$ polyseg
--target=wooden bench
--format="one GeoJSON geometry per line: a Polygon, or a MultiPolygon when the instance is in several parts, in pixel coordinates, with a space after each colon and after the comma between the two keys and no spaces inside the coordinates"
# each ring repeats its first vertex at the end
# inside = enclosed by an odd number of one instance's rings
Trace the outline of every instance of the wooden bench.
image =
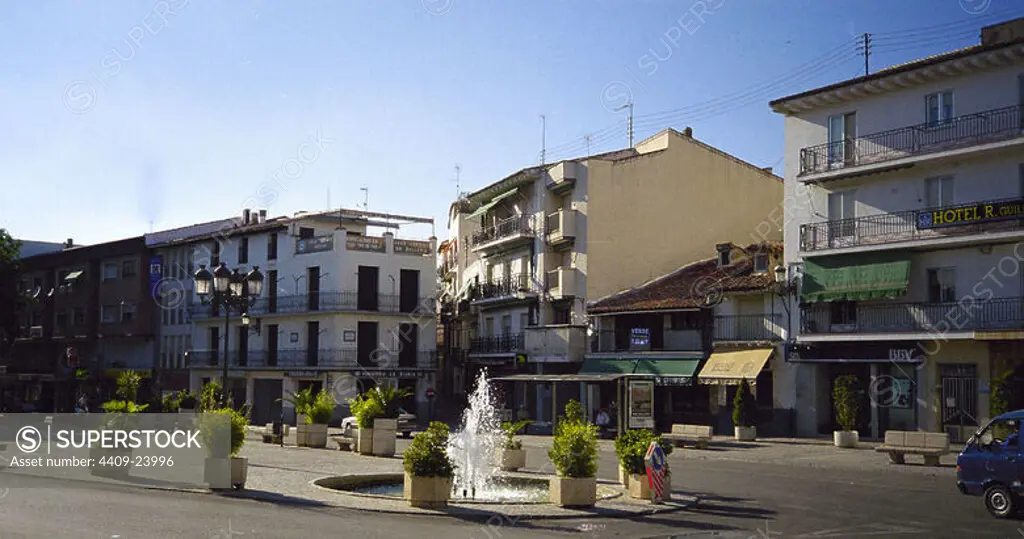
{"type": "Polygon", "coordinates": [[[896,464],[905,464],[905,454],[923,455],[925,465],[934,466],[940,466],[940,456],[950,453],[950,442],[948,433],[940,433],[897,431],[890,430],[885,433],[884,444],[875,448],[876,451],[888,453],[890,462],[896,464]]]}
{"type": "Polygon", "coordinates": [[[673,424],[671,432],[662,435],[662,438],[671,442],[678,447],[683,447],[685,443],[691,443],[698,449],[706,449],[712,439],[713,429],[711,425],[697,425],[673,424]]]}
{"type": "MultiPolygon", "coordinates": [[[[262,434],[263,443],[269,443],[282,444],[282,435],[274,435],[273,423],[267,423],[262,434]]],[[[284,423],[282,426],[283,437],[287,437],[289,432],[290,425],[284,423]]]]}
{"type": "Polygon", "coordinates": [[[338,446],[338,450],[345,451],[353,451],[354,449],[355,439],[343,436],[331,436],[330,439],[338,446]]]}

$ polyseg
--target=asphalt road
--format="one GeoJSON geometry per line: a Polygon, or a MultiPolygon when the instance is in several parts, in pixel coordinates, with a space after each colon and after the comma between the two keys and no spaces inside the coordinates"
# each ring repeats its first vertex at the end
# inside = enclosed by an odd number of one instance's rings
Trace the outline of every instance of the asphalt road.
{"type": "MultiPolygon", "coordinates": [[[[632,520],[591,519],[506,522],[482,514],[478,521],[441,517],[419,517],[349,511],[324,507],[272,504],[222,496],[112,487],[72,488],[42,479],[7,479],[0,491],[0,538],[186,538],[307,537],[326,534],[342,537],[505,538],[534,537],[712,537],[746,539],[856,537],[927,537],[931,538],[1024,537],[1024,521],[999,521],[988,516],[979,498],[961,496],[948,477],[928,477],[912,473],[891,472],[882,474],[788,465],[719,461],[687,461],[672,459],[675,490],[702,495],[703,501],[696,508],[671,514],[632,520]],[[30,481],[33,489],[15,481],[30,481]]],[[[600,476],[610,478],[615,474],[613,455],[601,453],[600,476]]]]}

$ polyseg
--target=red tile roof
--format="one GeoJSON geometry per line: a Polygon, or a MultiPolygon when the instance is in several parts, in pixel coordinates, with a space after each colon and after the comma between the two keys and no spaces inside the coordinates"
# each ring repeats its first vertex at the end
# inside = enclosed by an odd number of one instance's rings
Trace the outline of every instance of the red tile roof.
{"type": "Polygon", "coordinates": [[[639,286],[606,297],[592,303],[587,307],[590,313],[598,314],[634,311],[685,309],[703,307],[709,295],[720,298],[723,293],[768,290],[774,283],[774,273],[770,268],[768,272],[755,274],[753,270],[753,253],[766,251],[775,254],[781,254],[783,248],[780,242],[750,244],[739,248],[750,255],[731,265],[719,267],[715,257],[688,264],[671,273],[639,286]]]}

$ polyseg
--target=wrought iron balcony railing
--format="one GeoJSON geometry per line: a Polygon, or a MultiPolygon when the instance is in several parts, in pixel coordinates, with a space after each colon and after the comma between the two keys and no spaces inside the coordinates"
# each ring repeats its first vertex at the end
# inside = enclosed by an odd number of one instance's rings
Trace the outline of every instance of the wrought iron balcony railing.
{"type": "MultiPolygon", "coordinates": [[[[382,354],[368,354],[361,362],[357,349],[322,349],[314,351],[303,349],[287,349],[274,352],[266,350],[251,350],[241,355],[238,350],[230,350],[228,356],[230,369],[348,369],[355,370],[359,368],[387,369],[404,368],[436,368],[437,362],[436,351],[418,351],[407,353],[386,351],[382,354]]],[[[189,368],[223,368],[224,350],[208,350],[189,350],[189,368]]]]}
{"type": "MultiPolygon", "coordinates": [[[[353,291],[329,292],[321,292],[271,297],[260,297],[247,311],[252,316],[272,314],[297,314],[315,312],[354,312],[419,313],[428,314],[436,311],[435,297],[420,298],[418,302],[403,304],[399,295],[387,294],[360,298],[358,292],[353,291]]],[[[190,307],[189,311],[193,319],[203,319],[212,317],[212,306],[193,303],[190,307]]]]}
{"type": "Polygon", "coordinates": [[[841,168],[889,161],[915,155],[921,155],[1016,137],[1024,134],[1021,112],[1024,106],[1015,105],[952,118],[894,129],[865,136],[802,148],[800,152],[800,174],[818,173],[841,168]]]}
{"type": "Polygon", "coordinates": [[[615,330],[602,330],[592,333],[590,349],[592,353],[609,353],[618,352],[651,353],[689,351],[703,350],[703,341],[701,331],[694,329],[671,330],[667,329],[660,333],[660,343],[658,337],[647,334],[646,343],[641,342],[629,334],[617,337],[615,330]]]}
{"type": "Polygon", "coordinates": [[[982,209],[977,214],[984,216],[984,206],[992,204],[995,208],[1017,202],[1022,199],[1012,198],[963,204],[933,209],[913,210],[804,224],[800,228],[800,251],[812,251],[859,246],[891,244],[912,241],[972,235],[984,232],[1019,230],[1024,229],[1024,221],[1013,217],[1021,212],[1005,215],[1006,219],[998,220],[965,220],[962,224],[919,227],[922,215],[927,217],[936,211],[968,210],[977,207],[982,209]]]}
{"type": "Polygon", "coordinates": [[[535,232],[534,229],[532,216],[528,215],[518,215],[499,221],[494,225],[485,227],[479,231],[472,234],[471,241],[471,246],[475,247],[502,239],[514,236],[533,236],[535,232]]]}
{"type": "Polygon", "coordinates": [[[801,311],[802,332],[806,334],[930,332],[941,334],[958,331],[985,330],[1024,329],[1024,298],[995,298],[990,300],[967,303],[949,302],[898,302],[870,303],[815,303],[802,306],[801,311]]]}
{"type": "Polygon", "coordinates": [[[470,353],[479,354],[513,353],[525,350],[525,337],[523,333],[513,333],[490,337],[480,337],[472,339],[470,345],[470,353]]]}
{"type": "Polygon", "coordinates": [[[522,292],[536,292],[535,287],[532,285],[529,273],[521,273],[512,275],[506,276],[496,281],[476,284],[471,287],[470,294],[471,299],[476,300],[493,299],[514,296],[522,292]]]}
{"type": "Polygon", "coordinates": [[[729,342],[752,342],[781,340],[782,314],[753,314],[751,315],[720,315],[714,317],[714,327],[713,340],[729,342]]]}

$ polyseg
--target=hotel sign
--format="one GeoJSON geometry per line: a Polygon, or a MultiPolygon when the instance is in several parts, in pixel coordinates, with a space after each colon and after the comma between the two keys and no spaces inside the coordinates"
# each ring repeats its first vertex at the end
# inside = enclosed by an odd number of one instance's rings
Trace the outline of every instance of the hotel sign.
{"type": "Polygon", "coordinates": [[[349,236],[346,240],[346,250],[374,252],[382,253],[386,252],[386,244],[383,237],[361,236],[349,236]]]}
{"type": "Polygon", "coordinates": [[[393,249],[396,254],[405,254],[422,256],[431,254],[431,244],[428,242],[409,240],[405,240],[395,239],[393,242],[393,249]]]}
{"type": "Polygon", "coordinates": [[[296,244],[296,254],[305,254],[332,251],[334,247],[334,239],[333,235],[327,235],[325,236],[299,239],[296,244]]]}
{"type": "Polygon", "coordinates": [[[922,210],[917,213],[917,229],[927,229],[966,225],[973,223],[979,223],[1024,218],[1024,199],[1016,199],[999,202],[983,203],[930,210],[922,210]]]}

